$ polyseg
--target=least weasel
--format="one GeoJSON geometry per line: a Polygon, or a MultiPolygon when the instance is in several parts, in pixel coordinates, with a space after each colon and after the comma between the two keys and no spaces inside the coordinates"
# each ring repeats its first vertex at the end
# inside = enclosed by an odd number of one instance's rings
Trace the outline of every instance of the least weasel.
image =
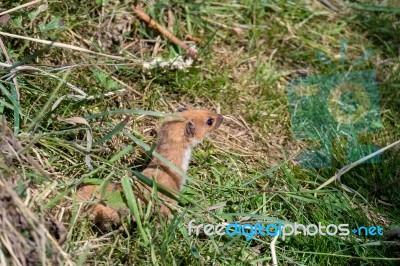
{"type": "MultiPolygon", "coordinates": [[[[167,118],[161,126],[158,132],[156,150],[157,152],[184,172],[187,171],[193,147],[201,141],[220,126],[223,120],[223,116],[207,110],[180,109],[176,112],[177,118],[167,118]]],[[[143,175],[172,190],[180,192],[185,181],[184,177],[179,174],[163,163],[158,158],[153,157],[152,161],[142,173],[143,175]]],[[[122,209],[116,209],[101,203],[97,203],[90,206],[88,210],[89,218],[102,228],[106,225],[113,224],[120,224],[120,218],[126,214],[126,210],[122,209]]],[[[88,201],[93,199],[98,202],[102,202],[102,192],[106,195],[114,192],[118,190],[122,191],[122,187],[120,183],[110,184],[102,191],[99,185],[84,185],[79,188],[77,192],[77,196],[79,200],[88,201]]],[[[141,184],[142,189],[138,189],[138,186],[132,186],[135,196],[141,201],[145,203],[149,200],[152,188],[141,184]]],[[[160,207],[160,213],[164,216],[170,218],[171,214],[170,210],[164,203],[160,207]]],[[[175,203],[177,202],[159,192],[159,197],[170,203],[175,203]]]]}

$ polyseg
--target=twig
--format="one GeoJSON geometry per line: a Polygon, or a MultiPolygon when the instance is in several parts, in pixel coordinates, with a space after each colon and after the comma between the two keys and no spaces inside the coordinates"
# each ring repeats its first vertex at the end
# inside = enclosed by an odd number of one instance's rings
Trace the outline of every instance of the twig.
{"type": "MultiPolygon", "coordinates": [[[[22,71],[37,71],[38,69],[34,68],[36,67],[28,66],[18,66],[14,68],[15,70],[22,71]]],[[[3,67],[8,68],[12,67],[12,64],[8,64],[0,62],[0,67],[3,67]]]]}
{"type": "MultiPolygon", "coordinates": [[[[91,100],[99,98],[108,97],[113,96],[117,94],[126,92],[126,89],[122,89],[105,93],[100,95],[87,95],[83,90],[72,84],[68,82],[65,82],[66,86],[72,90],[78,93],[80,95],[72,95],[70,94],[61,96],[53,105],[53,107],[60,102],[66,98],[73,100],[91,100]]],[[[18,66],[14,68],[17,71],[29,71],[38,72],[42,75],[48,76],[55,79],[59,81],[62,80],[58,76],[51,74],[37,67],[29,66],[21,65],[23,66],[18,66]]],[[[122,85],[126,87],[130,90],[141,96],[143,96],[141,93],[135,90],[127,84],[113,77],[111,77],[122,85]]],[[[13,66],[11,64],[1,63],[0,61],[0,67],[4,67],[8,68],[13,66]]],[[[69,66],[67,67],[62,67],[58,69],[64,70],[62,69],[69,69],[73,67],[69,66]]]]}
{"type": "Polygon", "coordinates": [[[340,10],[335,6],[328,0],[318,0],[321,4],[332,10],[333,10],[333,11],[338,13],[340,10]]]}
{"type": "MultiPolygon", "coordinates": [[[[344,189],[350,192],[353,192],[359,195],[360,194],[352,189],[351,189],[340,182],[340,177],[344,174],[349,171],[353,168],[366,161],[371,158],[372,158],[381,153],[397,145],[398,144],[400,144],[400,140],[397,141],[369,155],[362,158],[355,162],[345,166],[339,170],[336,174],[321,185],[315,190],[319,190],[330,184],[335,181],[338,180],[344,189]]],[[[314,195],[316,197],[317,195],[317,191],[314,195]]]]}
{"type": "Polygon", "coordinates": [[[184,50],[186,50],[189,56],[191,57],[195,57],[197,53],[193,48],[191,48],[184,42],[179,39],[166,29],[155,21],[147,14],[141,10],[140,6],[136,6],[132,8],[132,9],[139,18],[145,22],[151,27],[156,29],[164,36],[172,42],[184,50]]]}
{"type": "Polygon", "coordinates": [[[18,6],[14,8],[10,9],[0,13],[0,16],[11,13],[17,10],[27,7],[31,5],[33,5],[42,1],[43,0],[36,0],[29,2],[18,6]]]}
{"type": "Polygon", "coordinates": [[[69,49],[87,53],[95,55],[102,56],[118,60],[128,60],[133,61],[137,59],[132,59],[118,56],[110,55],[96,52],[83,48],[76,46],[71,45],[58,42],[54,42],[45,40],[38,39],[24,36],[17,35],[0,31],[0,35],[9,37],[31,41],[43,44],[50,45],[55,47],[69,49]]]}
{"type": "MultiPolygon", "coordinates": [[[[14,68],[14,70],[19,71],[35,71],[39,72],[44,75],[48,75],[48,76],[60,81],[61,79],[55,75],[53,75],[39,68],[38,68],[31,66],[27,66],[21,65],[23,66],[18,66],[14,68]]],[[[82,90],[76,86],[68,82],[64,83],[72,90],[80,94],[83,100],[83,98],[87,97],[87,94],[82,90]]],[[[12,67],[12,65],[3,63],[0,62],[0,67],[4,67],[8,68],[12,67]]]]}
{"type": "Polygon", "coordinates": [[[276,237],[275,235],[272,241],[271,240],[270,248],[271,252],[272,264],[274,266],[278,266],[278,263],[276,253],[276,246],[275,246],[280,233],[280,232],[278,229],[276,237]]]}

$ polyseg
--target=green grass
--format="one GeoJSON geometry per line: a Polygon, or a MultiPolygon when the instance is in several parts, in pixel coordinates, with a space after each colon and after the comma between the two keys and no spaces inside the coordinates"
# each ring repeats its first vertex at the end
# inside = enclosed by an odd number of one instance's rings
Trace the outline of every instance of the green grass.
{"type": "MultiPolygon", "coordinates": [[[[14,81],[8,77],[14,72],[9,68],[0,68],[0,114],[25,148],[19,154],[30,154],[49,175],[45,176],[27,160],[2,151],[1,167],[3,178],[13,179],[19,193],[37,217],[61,217],[68,230],[67,241],[61,246],[75,265],[113,264],[144,265],[260,265],[272,263],[269,246],[271,237],[259,237],[247,242],[244,237],[188,235],[187,223],[195,218],[196,224],[240,221],[250,223],[260,220],[264,223],[283,221],[294,223],[350,224],[350,228],[359,226],[379,225],[386,231],[400,227],[400,175],[399,146],[381,154],[380,163],[357,166],[341,178],[342,183],[357,191],[362,197],[346,191],[336,182],[324,188],[315,195],[315,189],[346,165],[347,139],[338,135],[333,140],[333,169],[305,169],[296,164],[294,158],[300,151],[320,145],[318,140],[297,140],[292,135],[286,86],[290,80],[306,75],[319,75],[371,69],[376,69],[383,129],[360,135],[360,142],[383,147],[400,139],[399,78],[399,9],[378,6],[380,1],[358,1],[352,9],[347,1],[330,1],[341,9],[338,14],[315,1],[256,1],[222,2],[148,1],[143,10],[182,39],[188,34],[202,39],[197,45],[200,58],[193,67],[183,71],[159,69],[144,71],[140,64],[155,57],[167,59],[183,52],[161,36],[158,51],[154,41],[160,34],[137,19],[125,1],[48,1],[48,9],[38,13],[39,4],[14,11],[6,25],[1,26],[1,31],[22,36],[65,43],[104,54],[123,56],[125,61],[64,48],[52,47],[21,39],[1,36],[13,66],[35,66],[35,71],[17,69],[16,81],[20,97],[18,102],[14,81]],[[136,206],[124,181],[129,206],[142,221],[137,227],[127,221],[122,229],[100,233],[82,215],[78,215],[79,206],[73,199],[75,188],[86,180],[101,182],[105,179],[117,181],[145,168],[149,160],[147,153],[155,139],[155,132],[161,113],[169,113],[181,106],[213,109],[219,107],[226,118],[222,127],[214,136],[195,149],[188,172],[189,179],[182,193],[182,199],[173,221],[160,223],[147,213],[147,206],[136,206]],[[341,39],[347,41],[346,62],[341,61],[341,39]],[[371,55],[357,65],[351,66],[369,50],[371,55]],[[169,25],[167,10],[172,11],[173,23],[169,25]],[[73,117],[86,118],[86,122],[81,120],[67,119],[73,117]],[[81,98],[78,89],[90,98],[81,98]]],[[[293,236],[277,242],[278,265],[397,265],[400,259],[399,238],[346,236],[293,236]]],[[[0,4],[0,8],[7,10],[25,2],[5,1],[0,4]]],[[[394,0],[388,6],[397,7],[394,0]]],[[[2,54],[0,62],[7,62],[2,54]]]]}

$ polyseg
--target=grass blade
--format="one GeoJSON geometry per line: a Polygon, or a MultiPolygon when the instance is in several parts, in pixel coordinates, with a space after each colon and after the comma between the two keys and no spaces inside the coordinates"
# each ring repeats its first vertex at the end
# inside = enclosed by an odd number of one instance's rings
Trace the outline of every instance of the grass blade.
{"type": "Polygon", "coordinates": [[[50,107],[58,92],[62,87],[65,83],[68,76],[69,76],[70,70],[68,70],[63,76],[62,80],[60,81],[58,85],[52,92],[50,96],[44,106],[36,116],[33,120],[27,131],[32,131],[43,118],[45,114],[50,107]]]}
{"type": "Polygon", "coordinates": [[[116,126],[115,125],[114,129],[107,133],[105,136],[95,143],[95,145],[98,145],[103,143],[107,141],[113,136],[117,134],[123,130],[126,125],[129,121],[129,119],[131,118],[127,117],[125,119],[116,126]]]}
{"type": "Polygon", "coordinates": [[[144,242],[147,247],[150,243],[148,237],[143,227],[141,222],[141,218],[139,214],[138,206],[128,177],[124,176],[121,181],[124,192],[126,198],[127,204],[129,208],[132,212],[135,218],[137,225],[138,228],[142,236],[144,242]]]}
{"type": "Polygon", "coordinates": [[[151,111],[138,110],[126,109],[115,109],[117,110],[108,111],[91,115],[86,115],[85,118],[86,119],[88,120],[102,117],[111,115],[120,114],[126,114],[126,115],[130,114],[141,115],[145,115],[157,117],[178,117],[177,115],[164,113],[151,111]]]}

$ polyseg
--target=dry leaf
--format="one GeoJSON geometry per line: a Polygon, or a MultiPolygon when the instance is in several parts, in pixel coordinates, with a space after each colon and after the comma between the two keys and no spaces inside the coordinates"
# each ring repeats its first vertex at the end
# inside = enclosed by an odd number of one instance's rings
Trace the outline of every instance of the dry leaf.
{"type": "Polygon", "coordinates": [[[59,121],[61,121],[71,124],[75,125],[76,124],[83,124],[88,126],[89,128],[90,126],[87,120],[81,117],[72,117],[70,118],[58,118],[59,121]]]}
{"type": "Polygon", "coordinates": [[[4,14],[6,15],[0,16],[0,25],[6,25],[10,19],[10,15],[8,14],[4,14]]]}
{"type": "Polygon", "coordinates": [[[87,143],[85,158],[85,162],[89,169],[93,169],[93,167],[91,163],[91,159],[90,154],[92,146],[93,140],[92,131],[91,133],[91,128],[87,120],[81,117],[61,118],[59,116],[58,120],[61,121],[71,124],[75,125],[76,124],[83,124],[89,127],[86,129],[87,143]]]}
{"type": "Polygon", "coordinates": [[[46,3],[41,5],[40,5],[37,10],[37,12],[38,14],[47,10],[48,6],[48,4],[46,3]]]}

